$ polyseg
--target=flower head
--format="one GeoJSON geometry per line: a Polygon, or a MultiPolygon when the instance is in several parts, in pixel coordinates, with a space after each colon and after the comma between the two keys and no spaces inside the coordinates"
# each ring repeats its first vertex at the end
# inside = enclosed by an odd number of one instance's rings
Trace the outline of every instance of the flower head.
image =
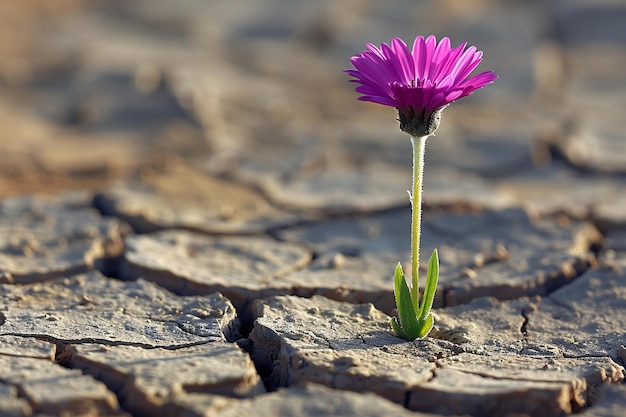
{"type": "Polygon", "coordinates": [[[368,49],[350,59],[355,69],[344,70],[356,79],[350,81],[360,84],[355,90],[361,94],[359,100],[373,102],[398,108],[400,128],[413,136],[427,136],[433,133],[439,125],[442,110],[452,102],[492,82],[499,77],[492,71],[485,71],[468,79],[470,74],[482,60],[482,53],[473,46],[467,47],[467,42],[451,49],[449,38],[445,37],[438,43],[433,35],[425,39],[421,36],[416,37],[411,51],[402,39],[394,38],[389,46],[383,42],[380,48],[372,44],[366,44],[368,49]]]}

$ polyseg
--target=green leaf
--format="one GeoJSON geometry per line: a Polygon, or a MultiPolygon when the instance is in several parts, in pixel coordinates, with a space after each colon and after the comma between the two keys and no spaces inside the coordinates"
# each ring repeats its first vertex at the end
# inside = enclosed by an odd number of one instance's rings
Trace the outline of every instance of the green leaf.
{"type": "Polygon", "coordinates": [[[391,326],[394,331],[398,336],[399,337],[409,341],[408,336],[401,327],[396,317],[392,317],[391,321],[391,326]]]}
{"type": "Polygon", "coordinates": [[[418,338],[422,338],[428,335],[432,328],[434,323],[433,315],[429,313],[426,317],[425,319],[419,321],[419,326],[420,328],[418,334],[418,338]]]}
{"type": "Polygon", "coordinates": [[[434,249],[429,262],[427,277],[424,291],[418,317],[420,321],[423,321],[429,313],[432,307],[437,286],[439,274],[439,262],[437,249],[434,249]]]}
{"type": "Polygon", "coordinates": [[[394,275],[394,293],[402,332],[396,331],[397,323],[391,325],[398,335],[398,336],[406,340],[415,340],[420,332],[420,328],[413,305],[409,289],[400,263],[398,263],[394,275]]]}

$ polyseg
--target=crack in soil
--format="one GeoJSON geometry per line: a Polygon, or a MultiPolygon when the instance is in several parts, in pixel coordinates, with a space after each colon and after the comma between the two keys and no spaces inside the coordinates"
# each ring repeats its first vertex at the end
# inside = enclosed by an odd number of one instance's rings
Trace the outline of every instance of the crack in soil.
{"type": "MultiPolygon", "coordinates": [[[[2,353],[0,355],[19,358],[26,358],[50,362],[66,369],[75,370],[79,371],[84,376],[88,376],[102,383],[110,392],[114,394],[117,400],[117,410],[112,416],[134,415],[127,410],[121,405],[119,393],[114,390],[102,380],[88,373],[81,369],[70,366],[71,352],[71,345],[62,341],[53,338],[40,336],[13,334],[6,334],[9,335],[31,339],[42,340],[55,346],[54,359],[25,355],[19,355],[2,353]]],[[[45,413],[46,410],[40,410],[41,406],[27,393],[19,382],[14,382],[8,381],[0,377],[0,382],[15,388],[17,393],[17,398],[25,400],[33,411],[45,413]]],[[[100,415],[98,411],[96,414],[100,415]]]]}
{"type": "Polygon", "coordinates": [[[113,393],[117,399],[119,415],[127,414],[134,417],[138,417],[141,415],[133,413],[124,407],[123,386],[119,389],[114,386],[115,384],[104,376],[96,373],[91,373],[86,370],[79,367],[72,366],[72,358],[75,353],[73,350],[72,344],[59,341],[55,342],[57,348],[57,352],[55,356],[55,360],[58,365],[67,369],[80,371],[82,375],[89,376],[106,386],[107,390],[113,393]]]}
{"type": "Polygon", "coordinates": [[[151,349],[155,349],[176,350],[201,345],[210,343],[213,341],[200,341],[191,343],[162,346],[156,346],[138,342],[134,342],[112,341],[104,339],[89,338],[66,340],[68,339],[60,339],[44,334],[31,334],[9,333],[4,333],[2,335],[36,339],[45,341],[54,344],[58,347],[62,345],[98,344],[109,346],[126,346],[137,347],[150,350],[151,349]]]}
{"type": "Polygon", "coordinates": [[[411,390],[407,390],[405,393],[403,403],[404,408],[409,409],[411,401],[412,392],[411,390]]]}
{"type": "MultiPolygon", "coordinates": [[[[403,404],[402,404],[406,409],[411,410],[410,406],[411,404],[411,400],[414,393],[411,389],[410,389],[405,392],[403,404]]],[[[439,363],[435,360],[436,361],[433,361],[436,367],[435,369],[430,372],[430,376],[427,380],[422,383],[419,384],[420,386],[428,383],[435,379],[437,376],[437,369],[441,367],[439,363]]]]}
{"type": "MultiPolygon", "coordinates": [[[[57,353],[55,357],[59,364],[70,369],[78,369],[85,374],[85,370],[70,367],[71,357],[71,344],[99,343],[110,346],[133,346],[148,349],[164,349],[173,350],[208,343],[207,341],[173,346],[155,346],[142,343],[116,342],[100,339],[91,339],[61,340],[44,335],[31,335],[13,334],[14,336],[27,337],[37,337],[53,343],[57,346],[57,353]]],[[[593,262],[584,262],[573,260],[571,265],[575,276],[568,275],[562,267],[559,271],[559,277],[553,281],[554,286],[546,289],[548,296],[553,292],[583,276],[585,272],[593,266],[593,262]]],[[[106,264],[98,269],[108,278],[120,279],[120,259],[107,259],[106,264]]],[[[478,264],[471,265],[475,269],[490,264],[504,261],[509,257],[499,252],[495,254],[489,254],[478,264]]],[[[528,335],[529,317],[528,311],[522,309],[521,314],[524,319],[519,331],[526,339],[528,335]]],[[[304,268],[312,262],[318,254],[310,249],[311,259],[303,265],[296,266],[293,270],[285,272],[285,275],[304,268]]],[[[515,380],[507,377],[498,378],[484,373],[463,371],[468,374],[473,374],[481,377],[499,380],[515,380]]],[[[262,235],[267,235],[276,240],[281,240],[276,237],[275,229],[288,229],[299,224],[294,224],[275,228],[262,235]]],[[[122,405],[120,393],[111,387],[106,378],[98,378],[90,375],[106,385],[117,396],[118,400],[122,405]]],[[[437,358],[432,358],[437,368],[431,372],[431,376],[425,383],[432,381],[437,377],[437,369],[442,367],[437,358]]],[[[404,396],[403,406],[408,409],[410,404],[413,392],[407,389],[404,396]]],[[[563,355],[567,358],[579,358],[602,357],[607,355],[563,355]]],[[[250,315],[243,311],[236,311],[236,317],[243,321],[250,315]]],[[[572,311],[571,307],[563,304],[551,297],[550,298],[555,304],[572,311]]],[[[444,295],[443,299],[444,305],[449,289],[445,285],[442,290],[444,295]]],[[[335,350],[331,341],[323,338],[329,348],[335,350]]],[[[5,323],[6,319],[0,311],[0,326],[5,323]]],[[[540,381],[523,379],[524,381],[537,382],[554,382],[552,381],[540,381]]],[[[455,356],[465,351],[460,350],[449,356],[455,356]]],[[[248,349],[244,349],[252,359],[249,346],[248,349]]],[[[175,323],[181,330],[186,331],[179,323],[175,323]]],[[[259,374],[258,362],[253,361],[259,374]]],[[[359,217],[364,214],[360,214],[353,217],[359,217]]],[[[365,343],[361,335],[361,342],[365,343]]],[[[122,220],[122,217],[113,216],[122,220]]],[[[121,412],[125,410],[120,406],[121,412]]],[[[589,389],[584,391],[588,393],[589,389]]]]}
{"type": "Polygon", "coordinates": [[[521,314],[524,319],[524,320],[520,328],[520,332],[525,339],[528,337],[529,316],[525,310],[526,309],[522,309],[521,314]]]}

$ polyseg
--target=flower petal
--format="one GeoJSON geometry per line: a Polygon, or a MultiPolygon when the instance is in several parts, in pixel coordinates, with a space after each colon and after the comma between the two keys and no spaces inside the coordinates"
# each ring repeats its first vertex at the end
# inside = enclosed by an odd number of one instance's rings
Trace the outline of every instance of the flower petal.
{"type": "Polygon", "coordinates": [[[398,63],[401,67],[405,82],[408,84],[415,79],[415,68],[412,55],[408,49],[406,43],[399,38],[394,38],[392,42],[392,47],[398,60],[398,63]]]}
{"type": "Polygon", "coordinates": [[[494,81],[498,76],[492,71],[486,71],[466,80],[463,84],[473,86],[476,88],[480,88],[494,81]]]}
{"type": "Polygon", "coordinates": [[[416,80],[423,80],[423,75],[425,71],[426,61],[426,45],[423,36],[418,36],[415,40],[413,45],[412,54],[415,65],[415,74],[416,80]]]}
{"type": "Polygon", "coordinates": [[[440,69],[435,81],[439,81],[447,76],[465,49],[468,43],[466,42],[459,45],[450,51],[450,52],[444,60],[440,65],[440,69]]]}
{"type": "Polygon", "coordinates": [[[449,55],[450,53],[450,41],[448,37],[443,37],[437,46],[432,58],[429,71],[430,77],[435,82],[439,76],[442,66],[442,64],[449,55]]]}
{"type": "Polygon", "coordinates": [[[450,39],[444,36],[438,43],[435,36],[431,35],[426,38],[417,35],[411,50],[401,38],[393,38],[390,45],[385,43],[378,46],[368,43],[364,51],[350,59],[354,68],[343,70],[353,79],[349,80],[359,85],[354,89],[361,94],[359,100],[373,102],[398,108],[403,114],[421,114],[430,113],[494,81],[498,76],[492,71],[487,71],[471,77],[470,75],[482,61],[482,53],[473,46],[467,47],[467,43],[463,43],[452,49],[450,39]]]}
{"type": "Polygon", "coordinates": [[[432,58],[434,54],[436,49],[437,43],[435,36],[431,35],[425,40],[426,52],[426,60],[424,69],[423,78],[425,80],[429,78],[430,70],[430,63],[432,62],[432,58]]]}

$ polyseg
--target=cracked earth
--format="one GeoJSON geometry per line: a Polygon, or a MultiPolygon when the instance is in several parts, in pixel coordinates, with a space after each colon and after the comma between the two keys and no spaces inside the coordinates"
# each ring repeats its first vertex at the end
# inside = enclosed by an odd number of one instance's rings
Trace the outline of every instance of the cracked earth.
{"type": "Polygon", "coordinates": [[[0,320],[0,416],[354,416],[545,416],[622,417],[626,409],[626,200],[625,96],[624,5],[621,1],[469,2],[284,1],[205,2],[201,0],[113,2],[63,0],[0,3],[0,320]],[[410,145],[388,108],[360,103],[342,71],[366,43],[431,33],[476,45],[486,53],[482,69],[494,69],[501,77],[492,85],[447,108],[440,130],[427,144],[422,241],[423,254],[439,249],[441,277],[434,304],[435,326],[428,337],[410,343],[393,336],[388,323],[394,312],[392,270],[399,260],[408,271],[410,210],[406,193],[411,174],[410,145]]]}

